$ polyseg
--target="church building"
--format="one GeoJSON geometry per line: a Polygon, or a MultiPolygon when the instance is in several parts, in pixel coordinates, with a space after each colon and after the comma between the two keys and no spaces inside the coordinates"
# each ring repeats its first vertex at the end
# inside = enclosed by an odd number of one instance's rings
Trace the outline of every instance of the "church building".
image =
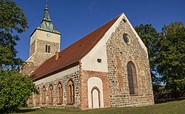
{"type": "Polygon", "coordinates": [[[47,6],[44,11],[44,16],[39,27],[37,27],[30,37],[30,55],[25,64],[20,72],[31,77],[38,90],[39,94],[32,94],[27,102],[29,106],[38,107],[74,107],[82,110],[98,108],[116,107],[141,106],[152,105],[154,102],[152,84],[147,48],[142,41],[125,15],[123,13],[96,29],[68,47],[60,51],[60,33],[54,26],[49,15],[47,6]]]}

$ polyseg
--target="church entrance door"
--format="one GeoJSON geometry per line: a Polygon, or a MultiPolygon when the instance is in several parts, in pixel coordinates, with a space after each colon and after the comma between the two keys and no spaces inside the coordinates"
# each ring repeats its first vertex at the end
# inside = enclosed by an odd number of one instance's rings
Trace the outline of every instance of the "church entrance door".
{"type": "Polygon", "coordinates": [[[99,88],[93,88],[91,93],[92,95],[91,94],[92,98],[92,108],[99,108],[100,106],[100,93],[98,89],[99,88]]]}

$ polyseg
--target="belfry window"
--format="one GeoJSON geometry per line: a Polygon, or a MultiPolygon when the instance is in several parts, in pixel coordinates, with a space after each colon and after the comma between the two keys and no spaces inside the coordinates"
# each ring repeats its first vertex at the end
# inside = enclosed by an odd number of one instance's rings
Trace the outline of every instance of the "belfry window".
{"type": "Polygon", "coordinates": [[[130,61],[129,63],[128,61],[127,68],[128,79],[129,91],[131,96],[136,95],[137,95],[137,81],[136,70],[133,62],[130,61]]]}
{"type": "Polygon", "coordinates": [[[46,53],[50,53],[50,45],[48,43],[45,47],[45,51],[46,53]]]}

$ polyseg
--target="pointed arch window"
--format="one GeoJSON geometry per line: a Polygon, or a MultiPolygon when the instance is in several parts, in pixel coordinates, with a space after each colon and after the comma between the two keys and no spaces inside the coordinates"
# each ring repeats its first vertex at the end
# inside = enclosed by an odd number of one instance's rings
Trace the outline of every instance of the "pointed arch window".
{"type": "Polygon", "coordinates": [[[38,86],[37,91],[38,89],[38,93],[36,97],[36,105],[38,106],[40,103],[40,90],[38,86]]]}
{"type": "Polygon", "coordinates": [[[129,63],[128,61],[127,68],[128,79],[129,91],[131,96],[137,95],[138,91],[137,93],[137,87],[138,89],[137,84],[137,79],[136,70],[133,62],[130,61],[129,63]]]}
{"type": "Polygon", "coordinates": [[[29,96],[29,100],[28,98],[29,105],[33,105],[33,96],[32,94],[29,96]]]}
{"type": "Polygon", "coordinates": [[[45,104],[46,102],[46,90],[45,86],[43,86],[42,91],[42,104],[45,104]]]}
{"type": "Polygon", "coordinates": [[[48,89],[48,102],[51,106],[53,103],[53,86],[51,84],[48,89]]]}
{"type": "Polygon", "coordinates": [[[50,53],[50,45],[48,43],[45,47],[45,51],[46,53],[50,53]]]}
{"type": "Polygon", "coordinates": [[[63,93],[62,84],[60,83],[58,83],[56,90],[57,94],[56,95],[56,101],[58,105],[61,105],[63,101],[63,93]]]}
{"type": "Polygon", "coordinates": [[[70,79],[67,84],[67,100],[68,104],[73,104],[74,102],[74,94],[75,96],[74,91],[74,81],[73,83],[72,79],[70,79]]]}

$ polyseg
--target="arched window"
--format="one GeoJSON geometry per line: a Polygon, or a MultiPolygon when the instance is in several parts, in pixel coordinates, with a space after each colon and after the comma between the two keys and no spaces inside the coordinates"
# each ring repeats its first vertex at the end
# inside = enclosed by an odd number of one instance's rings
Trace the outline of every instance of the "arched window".
{"type": "Polygon", "coordinates": [[[48,102],[51,106],[53,103],[53,86],[51,84],[48,89],[48,102]]]}
{"type": "Polygon", "coordinates": [[[130,40],[128,34],[124,33],[126,34],[123,34],[123,39],[126,44],[129,44],[130,42],[130,40]]]}
{"type": "Polygon", "coordinates": [[[136,95],[137,95],[137,81],[136,70],[133,62],[129,61],[131,62],[128,62],[127,67],[128,81],[129,87],[129,91],[131,96],[136,95]]]}
{"type": "Polygon", "coordinates": [[[60,83],[58,83],[56,90],[57,94],[56,95],[56,103],[59,105],[61,105],[63,100],[63,93],[62,84],[60,83]]]}
{"type": "Polygon", "coordinates": [[[40,90],[38,86],[37,91],[38,89],[38,93],[36,97],[36,105],[39,105],[40,103],[40,90]]]}
{"type": "Polygon", "coordinates": [[[45,86],[43,86],[42,91],[42,104],[45,104],[46,102],[46,90],[45,86]]]}
{"type": "Polygon", "coordinates": [[[100,106],[100,89],[99,91],[98,86],[97,88],[96,86],[92,88],[91,93],[91,97],[92,101],[91,99],[92,103],[92,108],[99,108],[100,106]]]}
{"type": "Polygon", "coordinates": [[[28,101],[29,105],[33,105],[33,97],[32,93],[29,97],[28,101]]]}
{"type": "Polygon", "coordinates": [[[50,53],[50,45],[48,43],[45,47],[45,51],[46,53],[50,53]]]}
{"type": "Polygon", "coordinates": [[[73,79],[70,79],[67,84],[67,100],[68,104],[73,104],[74,102],[74,84],[72,80],[73,79]]]}

